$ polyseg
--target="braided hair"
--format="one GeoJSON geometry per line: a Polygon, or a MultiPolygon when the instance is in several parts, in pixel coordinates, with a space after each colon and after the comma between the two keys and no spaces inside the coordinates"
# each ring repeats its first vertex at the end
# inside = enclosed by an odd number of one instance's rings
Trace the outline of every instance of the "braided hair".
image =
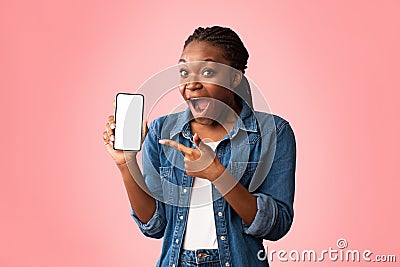
{"type": "Polygon", "coordinates": [[[216,46],[222,48],[224,52],[223,56],[231,63],[231,67],[235,68],[239,70],[244,74],[247,67],[247,61],[249,57],[248,52],[240,38],[232,29],[226,27],[216,26],[211,27],[205,27],[207,28],[200,27],[195,30],[193,34],[188,37],[184,44],[184,48],[193,41],[204,41],[216,46]]]}
{"type": "MultiPolygon", "coordinates": [[[[197,28],[187,39],[184,44],[184,48],[193,41],[203,41],[215,46],[222,48],[223,52],[223,57],[230,62],[232,67],[240,71],[244,74],[247,67],[247,61],[249,57],[249,54],[239,36],[230,28],[218,26],[213,26],[204,28],[202,27],[197,28]]],[[[235,93],[235,100],[240,106],[243,100],[249,106],[253,108],[250,86],[246,77],[243,75],[241,82],[234,91],[235,93]]]]}

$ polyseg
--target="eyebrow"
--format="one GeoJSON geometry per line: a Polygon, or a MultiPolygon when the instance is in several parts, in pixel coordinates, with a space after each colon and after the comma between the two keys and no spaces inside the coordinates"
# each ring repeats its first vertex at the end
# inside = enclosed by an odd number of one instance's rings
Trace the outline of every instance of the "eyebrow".
{"type": "MultiPolygon", "coordinates": [[[[217,61],[211,58],[207,58],[203,60],[200,61],[206,61],[219,63],[217,61]]],[[[177,62],[179,63],[183,62],[184,63],[188,62],[184,59],[182,58],[177,62]]]]}

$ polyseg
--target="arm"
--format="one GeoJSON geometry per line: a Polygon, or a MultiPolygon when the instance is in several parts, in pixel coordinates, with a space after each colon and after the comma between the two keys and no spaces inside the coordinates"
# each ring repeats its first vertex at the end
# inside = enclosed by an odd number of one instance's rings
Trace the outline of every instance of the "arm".
{"type": "MultiPolygon", "coordinates": [[[[104,143],[107,149],[107,150],[114,160],[121,174],[131,207],[131,214],[139,226],[141,231],[148,236],[158,238],[162,237],[165,221],[163,206],[156,201],[149,191],[147,187],[141,171],[137,162],[137,152],[130,152],[114,150],[112,143],[114,139],[113,130],[115,127],[114,116],[109,116],[106,126],[106,130],[103,134],[104,143]]],[[[147,126],[144,121],[144,131],[143,135],[147,136],[147,126]]]]}
{"type": "Polygon", "coordinates": [[[216,179],[212,181],[217,190],[223,195],[225,199],[244,222],[247,225],[251,225],[256,216],[257,212],[257,198],[248,191],[242,184],[237,181],[235,177],[224,168],[221,163],[223,170],[221,175],[216,179]]]}
{"type": "MultiPolygon", "coordinates": [[[[267,175],[263,182],[254,193],[257,198],[258,211],[252,224],[245,227],[245,233],[269,240],[277,240],[283,237],[289,230],[292,224],[294,213],[293,208],[295,185],[296,146],[294,134],[288,122],[282,121],[276,126],[276,148],[271,167],[266,175],[267,175]]],[[[263,153],[260,160],[265,160],[269,155],[263,153]]]]}
{"type": "Polygon", "coordinates": [[[156,209],[155,199],[141,188],[145,188],[144,180],[138,165],[136,158],[128,163],[117,164],[118,168],[120,171],[131,206],[139,220],[143,223],[147,223],[152,217],[156,209]]]}

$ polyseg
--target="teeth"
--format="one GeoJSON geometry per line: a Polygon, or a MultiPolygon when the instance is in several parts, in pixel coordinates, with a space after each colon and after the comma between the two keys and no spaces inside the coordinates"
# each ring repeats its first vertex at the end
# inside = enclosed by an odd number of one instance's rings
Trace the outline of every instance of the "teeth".
{"type": "Polygon", "coordinates": [[[188,100],[197,111],[198,109],[198,102],[199,98],[192,98],[188,100]]]}
{"type": "Polygon", "coordinates": [[[198,98],[194,98],[190,100],[192,101],[192,103],[196,110],[197,108],[198,110],[198,98]]]}

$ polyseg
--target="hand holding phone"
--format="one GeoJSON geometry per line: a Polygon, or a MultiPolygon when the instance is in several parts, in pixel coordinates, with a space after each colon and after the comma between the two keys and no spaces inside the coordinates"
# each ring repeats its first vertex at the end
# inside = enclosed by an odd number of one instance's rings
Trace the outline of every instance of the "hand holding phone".
{"type": "Polygon", "coordinates": [[[121,93],[116,94],[115,107],[115,120],[116,126],[114,136],[115,134],[115,140],[112,147],[116,150],[133,151],[137,151],[141,150],[142,140],[144,99],[143,95],[139,94],[121,93]]]}

